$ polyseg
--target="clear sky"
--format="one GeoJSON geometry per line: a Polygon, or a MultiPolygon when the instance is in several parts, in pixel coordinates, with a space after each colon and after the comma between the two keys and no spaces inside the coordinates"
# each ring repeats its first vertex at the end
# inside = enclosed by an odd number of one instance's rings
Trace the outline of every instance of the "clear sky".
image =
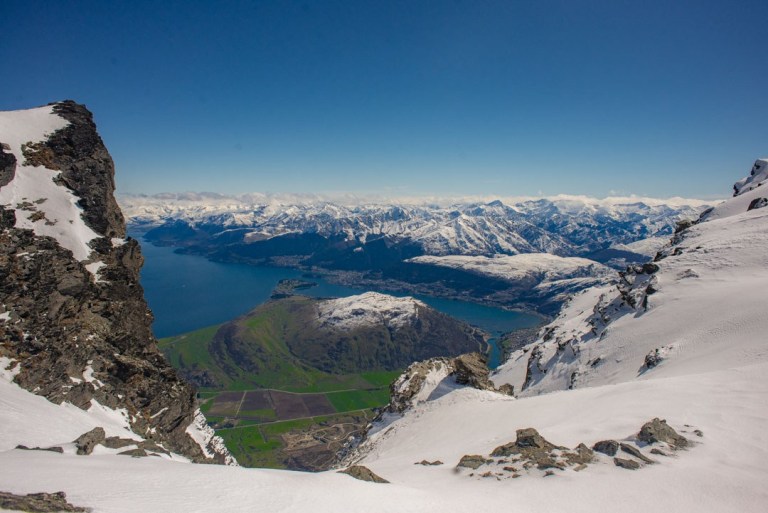
{"type": "Polygon", "coordinates": [[[768,154],[768,0],[443,1],[395,0],[194,2],[32,1],[4,0],[0,14],[0,110],[27,108],[70,97],[90,107],[116,163],[120,192],[198,191],[235,192],[353,192],[391,195],[528,195],[565,193],[604,196],[611,194],[703,197],[722,196],[736,179],[747,173],[754,159],[768,154]]]}

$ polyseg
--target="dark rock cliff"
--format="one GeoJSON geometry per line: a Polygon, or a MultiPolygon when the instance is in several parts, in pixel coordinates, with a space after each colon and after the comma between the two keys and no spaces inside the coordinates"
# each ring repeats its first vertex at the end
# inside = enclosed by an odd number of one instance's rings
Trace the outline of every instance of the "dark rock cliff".
{"type": "MultiPolygon", "coordinates": [[[[152,316],[144,299],[138,275],[143,261],[138,241],[125,237],[125,225],[122,214],[114,198],[114,164],[97,131],[90,111],[70,100],[53,105],[53,112],[70,123],[43,141],[23,145],[24,161],[20,163],[5,144],[0,155],[0,188],[11,185],[17,165],[36,165],[60,172],[53,180],[59,186],[70,190],[77,198],[84,223],[98,235],[89,242],[91,253],[87,260],[79,261],[53,237],[36,235],[32,229],[18,228],[17,216],[28,215],[22,205],[0,205],[0,301],[5,319],[0,325],[0,355],[21,364],[15,380],[19,385],[56,403],[69,402],[83,409],[92,408],[94,401],[107,408],[124,410],[134,432],[194,461],[224,463],[232,458],[220,442],[204,428],[198,438],[207,440],[204,449],[187,432],[190,426],[203,425],[198,414],[194,389],[180,378],[158,350],[151,329],[152,316]],[[95,271],[85,266],[102,262],[95,271]]],[[[38,220],[29,215],[34,222],[50,222],[43,216],[38,220]]]]}

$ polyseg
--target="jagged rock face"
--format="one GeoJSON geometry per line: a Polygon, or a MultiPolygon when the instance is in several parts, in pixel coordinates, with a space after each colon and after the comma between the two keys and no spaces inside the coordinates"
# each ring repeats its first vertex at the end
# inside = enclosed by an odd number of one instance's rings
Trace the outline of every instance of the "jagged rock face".
{"type": "MultiPolygon", "coordinates": [[[[455,385],[469,386],[481,390],[497,391],[489,379],[490,371],[487,366],[487,359],[481,353],[467,353],[454,358],[434,358],[412,364],[406,370],[390,387],[390,402],[387,409],[390,413],[402,413],[418,402],[427,400],[434,390],[443,384],[446,378],[455,385]]],[[[509,389],[505,388],[501,393],[509,396],[509,389]]]]}
{"type": "MultiPolygon", "coordinates": [[[[143,260],[137,241],[125,238],[124,219],[114,199],[114,166],[87,109],[69,100],[52,106],[52,113],[70,122],[46,139],[22,144],[23,160],[5,151],[0,161],[0,189],[9,188],[4,197],[30,196],[0,206],[0,302],[4,319],[0,321],[0,354],[19,362],[21,370],[14,379],[19,385],[54,402],[69,402],[85,410],[97,404],[123,412],[133,431],[195,461],[224,461],[228,455],[211,449],[207,453],[186,431],[194,421],[197,408],[194,389],[180,379],[158,350],[151,329],[152,316],[144,299],[138,276],[143,260]],[[82,211],[80,218],[95,235],[87,241],[88,258],[79,259],[61,243],[78,220],[57,219],[42,209],[58,198],[31,196],[36,188],[23,189],[14,181],[20,166],[39,175],[40,182],[53,175],[53,184],[47,183],[49,193],[75,196],[82,211]],[[60,226],[61,239],[36,233],[41,223],[60,226]],[[34,228],[19,228],[21,218],[34,228]]],[[[0,140],[10,138],[14,135],[0,132],[0,140]]]]}

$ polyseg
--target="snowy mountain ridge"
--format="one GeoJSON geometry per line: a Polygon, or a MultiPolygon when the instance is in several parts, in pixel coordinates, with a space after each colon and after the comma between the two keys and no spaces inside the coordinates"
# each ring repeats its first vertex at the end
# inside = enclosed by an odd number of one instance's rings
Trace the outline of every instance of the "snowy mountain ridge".
{"type": "Polygon", "coordinates": [[[540,252],[569,256],[605,248],[612,243],[630,243],[640,239],[661,234],[670,234],[678,220],[696,217],[708,203],[700,200],[673,199],[668,202],[646,198],[607,198],[603,200],[574,196],[561,196],[548,199],[531,199],[508,204],[498,200],[482,203],[463,203],[446,206],[423,204],[389,204],[367,203],[349,205],[324,201],[284,203],[263,197],[215,198],[165,195],[146,197],[124,195],[120,199],[132,228],[146,231],[158,227],[186,227],[192,231],[213,236],[227,234],[226,241],[231,244],[234,231],[242,230],[241,240],[246,243],[293,233],[313,233],[326,237],[340,235],[362,243],[381,236],[414,241],[429,255],[465,254],[470,255],[510,254],[540,252]]]}

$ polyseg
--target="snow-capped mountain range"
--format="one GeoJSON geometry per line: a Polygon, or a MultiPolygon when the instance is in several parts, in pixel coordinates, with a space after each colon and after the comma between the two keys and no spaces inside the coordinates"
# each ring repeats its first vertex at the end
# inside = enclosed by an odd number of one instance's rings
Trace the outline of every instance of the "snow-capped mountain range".
{"type": "MultiPolygon", "coordinates": [[[[137,277],[141,259],[136,242],[126,239],[116,210],[110,222],[99,209],[84,209],[80,215],[98,236],[86,244],[105,264],[95,272],[86,268],[89,258],[65,246],[80,241],[74,221],[71,233],[43,234],[23,224],[67,219],[68,208],[31,209],[16,192],[0,209],[2,288],[0,383],[0,509],[22,500],[65,505],[69,511],[119,512],[152,511],[187,513],[191,511],[370,512],[522,511],[526,512],[665,511],[707,513],[730,511],[762,513],[768,504],[768,437],[768,345],[764,292],[768,286],[768,207],[766,160],[758,160],[749,177],[736,183],[735,197],[704,213],[697,222],[683,223],[655,260],[623,271],[617,285],[590,289],[575,297],[532,345],[514,354],[491,379],[508,393],[466,386],[444,365],[421,364],[407,382],[414,392],[406,408],[381,418],[349,462],[366,467],[348,475],[331,471],[316,474],[188,463],[201,451],[214,451],[200,412],[194,411],[194,395],[155,350],[137,277]],[[374,474],[388,482],[364,482],[374,474]],[[47,390],[35,389],[34,378],[47,390]],[[162,437],[163,430],[180,436],[162,437]]],[[[108,183],[76,190],[84,178],[111,177],[110,166],[71,169],[55,150],[60,140],[43,130],[29,141],[42,143],[50,151],[16,153],[14,144],[0,150],[0,189],[51,178],[51,172],[61,171],[59,189],[46,188],[46,202],[60,206],[83,191],[112,193],[108,183]],[[27,165],[42,172],[29,178],[27,165]]],[[[68,116],[73,130],[90,133],[87,113],[68,101],[45,113],[68,116]]],[[[339,304],[344,318],[356,315],[354,306],[339,304]]],[[[401,379],[393,391],[401,394],[405,381],[401,379]]]]}
{"type": "Polygon", "coordinates": [[[646,198],[607,198],[601,200],[578,196],[564,196],[536,199],[457,203],[449,205],[432,204],[380,203],[350,204],[319,199],[302,201],[262,195],[234,197],[191,194],[182,195],[162,194],[153,196],[123,195],[118,199],[126,214],[130,228],[147,231],[161,226],[186,227],[187,233],[174,242],[184,244],[184,238],[204,233],[209,237],[221,236],[228,243],[238,240],[248,243],[293,233],[311,233],[326,237],[342,235],[347,239],[363,243],[382,236],[415,242],[427,255],[486,255],[542,252],[564,256],[583,255],[617,244],[628,244],[648,237],[671,234],[677,221],[696,217],[710,202],[677,198],[662,200],[646,198]]]}

